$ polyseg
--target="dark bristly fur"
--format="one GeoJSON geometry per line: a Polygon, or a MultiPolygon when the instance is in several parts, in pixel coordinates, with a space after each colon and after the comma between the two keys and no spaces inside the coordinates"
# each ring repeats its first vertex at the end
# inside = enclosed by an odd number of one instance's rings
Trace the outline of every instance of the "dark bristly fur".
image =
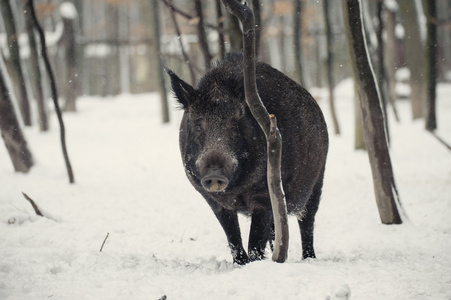
{"type": "MultiPolygon", "coordinates": [[[[180,128],[180,147],[183,161],[188,179],[209,204],[225,232],[235,263],[244,264],[250,261],[263,259],[266,245],[273,236],[272,213],[266,178],[266,140],[262,131],[252,116],[245,102],[244,92],[241,54],[229,54],[224,61],[206,74],[195,89],[169,70],[174,93],[185,111],[180,128]],[[252,220],[247,254],[243,248],[237,215],[238,211],[251,215],[252,220]]],[[[313,232],[314,222],[321,195],[328,145],[328,133],[322,112],[316,102],[306,90],[282,73],[266,64],[258,63],[256,68],[258,93],[269,113],[276,115],[283,140],[282,161],[282,177],[288,212],[298,217],[302,237],[303,257],[315,257],[313,245],[313,232]]]]}

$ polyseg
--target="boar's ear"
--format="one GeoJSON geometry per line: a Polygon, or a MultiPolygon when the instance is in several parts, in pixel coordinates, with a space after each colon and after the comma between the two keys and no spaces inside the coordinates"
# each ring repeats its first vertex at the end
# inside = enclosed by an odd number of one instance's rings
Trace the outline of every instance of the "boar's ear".
{"type": "Polygon", "coordinates": [[[183,109],[186,109],[193,101],[195,97],[195,91],[193,87],[181,79],[174,73],[170,70],[166,68],[166,71],[171,78],[171,85],[173,92],[174,92],[178,102],[181,104],[183,109]]]}

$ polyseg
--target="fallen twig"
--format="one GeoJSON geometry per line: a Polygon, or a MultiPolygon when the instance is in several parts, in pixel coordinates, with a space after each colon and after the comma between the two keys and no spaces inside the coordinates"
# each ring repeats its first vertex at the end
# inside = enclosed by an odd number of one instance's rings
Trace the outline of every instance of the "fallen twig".
{"type": "Polygon", "coordinates": [[[437,133],[433,130],[428,130],[436,139],[446,147],[449,149],[447,150],[451,150],[451,145],[447,143],[447,142],[437,135],[437,133]]]}
{"type": "Polygon", "coordinates": [[[28,195],[23,192],[21,193],[24,195],[25,199],[29,201],[33,208],[35,212],[38,216],[44,217],[44,216],[41,211],[37,205],[28,195]]]}
{"type": "Polygon", "coordinates": [[[106,241],[109,236],[109,234],[108,232],[101,246],[100,251],[101,252],[102,252],[104,245],[106,241]]]}

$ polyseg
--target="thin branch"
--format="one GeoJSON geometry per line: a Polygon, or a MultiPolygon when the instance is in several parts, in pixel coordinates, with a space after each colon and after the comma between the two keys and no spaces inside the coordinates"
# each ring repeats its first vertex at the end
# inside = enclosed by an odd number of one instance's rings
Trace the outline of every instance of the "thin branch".
{"type": "MultiPolygon", "coordinates": [[[[159,0],[161,1],[171,10],[177,13],[190,21],[193,21],[197,19],[199,17],[195,17],[179,9],[173,5],[173,1],[171,0],[159,0]]],[[[224,33],[224,30],[221,28],[217,26],[207,23],[203,23],[204,26],[218,31],[224,33]]]]}
{"type": "Polygon", "coordinates": [[[170,9],[170,13],[178,39],[183,57],[186,64],[188,65],[190,73],[191,79],[191,83],[195,85],[196,79],[194,71],[193,66],[193,65],[189,57],[184,48],[184,46],[182,40],[180,28],[176,19],[175,15],[175,11],[173,8],[172,4],[172,0],[171,0],[170,5],[171,3],[170,9]]]}
{"type": "Polygon", "coordinates": [[[45,66],[50,82],[51,94],[54,104],[60,127],[60,135],[62,148],[64,159],[66,166],[70,183],[74,183],[74,177],[70,161],[68,155],[66,146],[65,129],[63,120],[61,112],[58,101],[58,97],[55,79],[54,76],[47,53],[46,41],[44,32],[40,26],[34,10],[33,0],[28,0],[28,5],[30,9],[30,15],[36,29],[38,33],[40,40],[42,58],[43,58],[45,66]]]}
{"type": "Polygon", "coordinates": [[[446,142],[445,140],[438,136],[436,132],[433,130],[426,130],[429,132],[442,144],[451,151],[451,145],[446,142]]]}
{"type": "Polygon", "coordinates": [[[109,236],[109,234],[108,232],[101,246],[100,251],[101,252],[102,252],[104,245],[106,241],[109,236]]]}
{"type": "Polygon", "coordinates": [[[203,54],[204,58],[204,62],[206,70],[208,70],[211,68],[211,64],[212,56],[210,52],[208,43],[205,30],[204,29],[204,21],[202,5],[201,0],[195,0],[195,7],[198,19],[198,22],[196,26],[197,27],[198,35],[198,39],[202,54],[203,54]]]}
{"type": "Polygon", "coordinates": [[[28,200],[32,206],[35,212],[38,216],[44,217],[44,216],[41,211],[37,205],[28,195],[23,192],[22,193],[26,200],[28,200]]]}

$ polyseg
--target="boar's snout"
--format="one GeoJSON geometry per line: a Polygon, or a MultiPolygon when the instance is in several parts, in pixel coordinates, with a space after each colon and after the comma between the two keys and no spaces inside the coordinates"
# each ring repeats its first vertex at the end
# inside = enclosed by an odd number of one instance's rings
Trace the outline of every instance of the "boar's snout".
{"type": "Polygon", "coordinates": [[[200,156],[196,163],[200,174],[202,187],[209,192],[220,192],[225,190],[229,184],[230,179],[233,173],[237,166],[237,161],[233,155],[226,155],[223,151],[219,151],[217,149],[213,150],[207,151],[200,156]]]}
{"type": "Polygon", "coordinates": [[[201,183],[204,189],[210,192],[219,192],[225,190],[228,185],[229,180],[228,179],[222,172],[220,168],[209,168],[205,176],[201,179],[201,183]]]}

